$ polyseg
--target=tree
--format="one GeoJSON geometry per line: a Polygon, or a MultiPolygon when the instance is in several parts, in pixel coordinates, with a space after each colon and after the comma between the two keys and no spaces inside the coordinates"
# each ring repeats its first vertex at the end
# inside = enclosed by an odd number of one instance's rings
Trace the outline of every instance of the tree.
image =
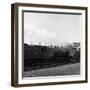
{"type": "Polygon", "coordinates": [[[73,56],[72,58],[74,62],[80,62],[80,51],[76,51],[73,56]]]}

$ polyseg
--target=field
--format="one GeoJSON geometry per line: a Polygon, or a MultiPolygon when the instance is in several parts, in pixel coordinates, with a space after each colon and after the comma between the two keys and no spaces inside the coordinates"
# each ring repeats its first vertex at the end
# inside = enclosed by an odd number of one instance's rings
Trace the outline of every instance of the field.
{"type": "Polygon", "coordinates": [[[80,73],[80,63],[74,63],[76,64],[71,64],[59,66],[47,68],[46,69],[42,69],[29,71],[25,71],[24,73],[24,77],[33,77],[46,76],[60,76],[64,75],[62,76],[67,75],[79,75],[80,73]]]}

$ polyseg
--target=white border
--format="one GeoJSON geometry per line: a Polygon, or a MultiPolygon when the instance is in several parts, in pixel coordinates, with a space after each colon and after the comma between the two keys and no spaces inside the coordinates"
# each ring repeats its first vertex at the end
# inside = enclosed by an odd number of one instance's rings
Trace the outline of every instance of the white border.
{"type": "Polygon", "coordinates": [[[26,84],[39,83],[54,82],[73,81],[85,80],[85,11],[83,10],[79,10],[65,9],[48,8],[44,8],[38,7],[39,8],[33,7],[27,7],[19,6],[18,9],[18,19],[19,17],[18,21],[19,19],[18,23],[19,21],[18,34],[19,32],[18,47],[19,52],[18,55],[18,67],[19,65],[18,72],[18,83],[21,84],[26,84]],[[82,60],[80,64],[80,68],[81,74],[79,75],[65,76],[57,76],[43,77],[34,77],[26,78],[22,79],[22,10],[33,10],[38,11],[36,10],[43,11],[48,11],[61,12],[78,13],[82,13],[81,18],[82,22],[81,33],[81,42],[82,40],[81,44],[81,48],[82,46],[81,51],[81,60],[82,60]]]}

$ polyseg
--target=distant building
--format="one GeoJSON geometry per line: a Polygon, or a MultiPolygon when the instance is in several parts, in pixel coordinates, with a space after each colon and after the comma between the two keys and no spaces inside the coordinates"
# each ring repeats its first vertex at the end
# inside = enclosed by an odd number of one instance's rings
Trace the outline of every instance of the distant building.
{"type": "Polygon", "coordinates": [[[78,51],[80,51],[80,43],[76,42],[73,43],[73,48],[74,48],[78,51]]]}

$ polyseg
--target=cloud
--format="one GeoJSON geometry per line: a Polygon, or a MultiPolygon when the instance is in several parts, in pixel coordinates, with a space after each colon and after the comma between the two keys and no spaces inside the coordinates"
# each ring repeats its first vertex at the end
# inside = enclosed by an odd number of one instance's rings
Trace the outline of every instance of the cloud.
{"type": "Polygon", "coordinates": [[[28,44],[39,44],[40,41],[42,45],[43,43],[43,45],[46,44],[44,45],[48,44],[47,45],[50,44],[51,44],[55,43],[56,37],[56,33],[48,30],[45,28],[41,28],[33,24],[29,26],[30,25],[26,24],[25,24],[24,28],[25,26],[24,31],[24,42],[28,44]]]}

